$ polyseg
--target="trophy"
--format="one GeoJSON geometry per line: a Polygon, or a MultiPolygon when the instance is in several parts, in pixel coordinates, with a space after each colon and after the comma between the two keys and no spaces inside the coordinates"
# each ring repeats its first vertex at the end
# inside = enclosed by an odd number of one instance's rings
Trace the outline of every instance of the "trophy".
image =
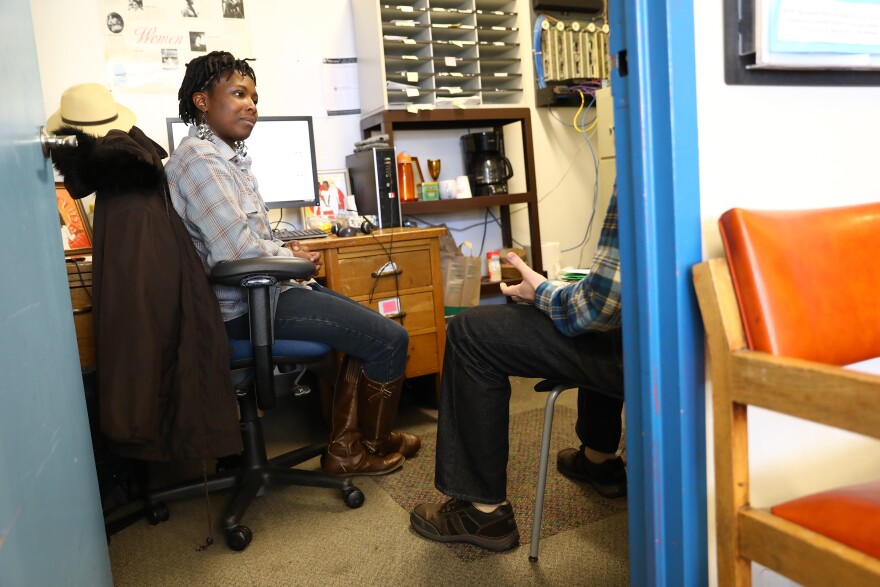
{"type": "Polygon", "coordinates": [[[421,189],[422,191],[420,199],[427,201],[440,199],[439,190],[439,185],[437,182],[441,168],[441,161],[438,159],[427,159],[427,165],[432,181],[422,183],[421,189]]]}
{"type": "Polygon", "coordinates": [[[441,162],[439,159],[433,160],[430,159],[427,161],[428,165],[428,169],[433,181],[437,182],[441,168],[441,162]]]}

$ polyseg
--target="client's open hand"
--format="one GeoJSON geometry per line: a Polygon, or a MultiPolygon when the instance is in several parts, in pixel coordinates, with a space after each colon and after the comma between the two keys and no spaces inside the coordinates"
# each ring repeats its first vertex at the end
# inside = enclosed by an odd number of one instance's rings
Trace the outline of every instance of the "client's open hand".
{"type": "Polygon", "coordinates": [[[309,260],[315,264],[315,268],[316,273],[320,271],[321,265],[321,255],[317,252],[310,252],[308,247],[295,240],[292,240],[285,243],[285,247],[292,251],[294,256],[297,257],[309,260]]]}
{"type": "Polygon", "coordinates": [[[512,286],[508,286],[505,282],[500,283],[501,293],[512,298],[515,301],[534,302],[536,288],[547,279],[545,277],[532,269],[515,253],[512,252],[507,254],[507,261],[522,274],[522,282],[512,286]]]}

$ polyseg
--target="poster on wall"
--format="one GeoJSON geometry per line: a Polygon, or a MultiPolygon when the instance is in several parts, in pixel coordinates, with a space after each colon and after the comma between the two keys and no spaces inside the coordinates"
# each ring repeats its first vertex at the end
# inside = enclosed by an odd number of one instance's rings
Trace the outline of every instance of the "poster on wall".
{"type": "Polygon", "coordinates": [[[101,29],[105,37],[105,61],[110,85],[132,91],[177,91],[186,62],[214,50],[226,50],[239,57],[251,57],[251,36],[247,18],[248,0],[101,0],[101,29]]]}

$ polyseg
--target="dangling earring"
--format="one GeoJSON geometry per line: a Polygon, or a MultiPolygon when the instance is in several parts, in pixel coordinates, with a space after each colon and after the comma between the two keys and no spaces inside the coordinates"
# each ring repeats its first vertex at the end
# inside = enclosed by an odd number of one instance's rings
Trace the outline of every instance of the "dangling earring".
{"type": "Polygon", "coordinates": [[[196,134],[199,139],[211,141],[214,135],[214,134],[207,122],[207,118],[206,113],[203,113],[202,120],[198,125],[196,134]]]}
{"type": "Polygon", "coordinates": [[[234,145],[236,154],[242,159],[246,157],[247,153],[247,147],[244,140],[236,141],[235,140],[234,145]]]}

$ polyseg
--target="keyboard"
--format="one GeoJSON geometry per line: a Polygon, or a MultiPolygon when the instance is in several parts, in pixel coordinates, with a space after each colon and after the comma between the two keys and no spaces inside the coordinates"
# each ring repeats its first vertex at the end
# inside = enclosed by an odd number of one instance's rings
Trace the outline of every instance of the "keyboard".
{"type": "Polygon", "coordinates": [[[276,239],[284,241],[313,239],[329,237],[329,234],[319,229],[306,228],[308,229],[286,229],[273,231],[273,234],[276,239]]]}

